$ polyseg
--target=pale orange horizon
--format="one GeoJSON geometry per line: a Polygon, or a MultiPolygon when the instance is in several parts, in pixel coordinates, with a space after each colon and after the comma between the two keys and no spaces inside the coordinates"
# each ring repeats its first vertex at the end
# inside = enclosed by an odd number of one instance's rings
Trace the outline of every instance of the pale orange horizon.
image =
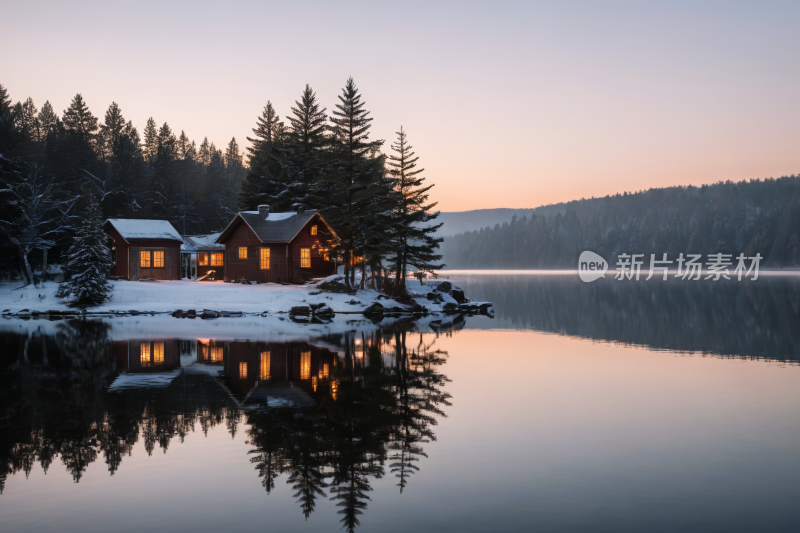
{"type": "Polygon", "coordinates": [[[353,76],[374,119],[371,138],[384,139],[386,152],[402,124],[430,180],[436,184],[431,197],[444,212],[500,207],[523,208],[656,187],[783,176],[800,173],[800,53],[793,36],[800,18],[800,3],[672,3],[668,5],[633,3],[406,3],[402,4],[344,3],[265,4],[261,2],[142,2],[120,5],[97,2],[30,2],[6,5],[0,45],[5,50],[0,79],[15,101],[31,97],[39,108],[48,99],[60,115],[78,91],[100,119],[113,100],[141,132],[149,116],[200,143],[205,135],[221,148],[234,136],[242,147],[268,99],[284,118],[308,82],[330,113],[348,76],[353,76]]]}

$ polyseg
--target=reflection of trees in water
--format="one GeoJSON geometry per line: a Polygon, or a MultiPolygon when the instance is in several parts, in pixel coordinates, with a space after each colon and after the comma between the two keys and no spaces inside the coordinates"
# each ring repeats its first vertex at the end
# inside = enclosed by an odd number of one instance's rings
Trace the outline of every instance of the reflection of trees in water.
{"type": "Polygon", "coordinates": [[[436,439],[433,430],[437,417],[445,416],[443,408],[449,405],[450,395],[442,390],[448,380],[439,370],[447,355],[421,339],[414,346],[407,338],[408,332],[401,327],[375,332],[369,335],[349,333],[338,339],[327,339],[328,343],[338,344],[344,360],[331,377],[336,386],[318,401],[318,408],[301,411],[276,409],[251,411],[246,413],[249,425],[249,441],[254,447],[251,459],[268,494],[274,487],[275,479],[284,472],[306,519],[313,512],[319,497],[325,497],[325,490],[338,509],[342,526],[351,531],[359,525],[359,517],[366,509],[373,479],[384,477],[387,459],[390,471],[398,477],[401,493],[413,471],[419,470],[418,459],[426,456],[421,445],[436,439]]]}
{"type": "MultiPolygon", "coordinates": [[[[110,393],[107,388],[117,374],[117,346],[108,340],[105,323],[76,321],[63,324],[57,335],[6,335],[0,339],[7,349],[0,356],[0,392],[4,415],[0,422],[0,492],[9,473],[24,472],[27,476],[37,461],[45,471],[59,458],[77,483],[89,465],[102,456],[112,476],[140,439],[149,455],[159,448],[165,452],[176,437],[180,442],[198,427],[207,434],[209,429],[223,423],[233,438],[240,430],[247,433],[251,459],[267,494],[274,490],[276,478],[283,475],[305,518],[314,512],[319,497],[334,500],[342,525],[352,532],[359,524],[359,516],[365,511],[374,480],[384,476],[386,463],[402,492],[425,454],[422,446],[436,439],[433,429],[451,400],[443,388],[449,380],[439,371],[447,357],[419,334],[408,333],[413,326],[397,325],[367,334],[350,333],[322,341],[342,354],[304,344],[269,345],[269,349],[291,358],[291,353],[314,349],[311,368],[319,368],[319,376],[306,376],[291,387],[307,391],[312,407],[240,410],[231,396],[206,374],[184,372],[163,388],[131,388],[110,393]]],[[[238,358],[230,367],[237,368],[251,354],[264,354],[265,343],[226,343],[225,358],[233,354],[238,358]]],[[[291,376],[293,366],[283,370],[291,376]]]]}
{"type": "Polygon", "coordinates": [[[144,389],[115,393],[106,392],[108,382],[115,372],[113,345],[107,338],[108,325],[101,321],[75,321],[60,323],[57,335],[3,335],[0,339],[5,348],[0,356],[1,403],[4,415],[0,422],[0,493],[3,489],[8,473],[23,472],[28,475],[37,461],[46,472],[58,457],[75,481],[79,482],[88,465],[102,456],[112,476],[141,436],[148,453],[152,453],[157,445],[165,451],[174,437],[181,439],[198,425],[205,431],[227,419],[230,400],[206,375],[188,376],[181,385],[161,390],[144,389]]]}
{"type": "Polygon", "coordinates": [[[584,284],[576,276],[520,275],[472,276],[468,282],[468,289],[473,298],[493,301],[498,322],[508,321],[514,326],[614,342],[681,351],[701,351],[715,354],[787,360],[800,360],[800,277],[761,276],[757,281],[690,281],[653,279],[645,283],[646,271],[640,281],[606,279],[584,284]]]}

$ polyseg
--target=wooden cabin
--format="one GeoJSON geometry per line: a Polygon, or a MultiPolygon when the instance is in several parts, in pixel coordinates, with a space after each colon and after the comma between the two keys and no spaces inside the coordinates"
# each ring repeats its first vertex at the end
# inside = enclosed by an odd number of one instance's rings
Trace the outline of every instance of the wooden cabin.
{"type": "Polygon", "coordinates": [[[261,205],[257,211],[240,211],[215,242],[225,245],[225,281],[250,281],[288,283],[302,283],[312,278],[328,276],[335,273],[335,265],[328,255],[327,243],[336,238],[335,232],[316,210],[282,213],[270,213],[269,205],[261,205]]]}
{"type": "Polygon", "coordinates": [[[130,280],[154,279],[159,280],[180,280],[180,253],[183,239],[170,223],[164,220],[108,219],[104,224],[103,229],[113,240],[111,251],[113,264],[109,275],[130,280]]]}

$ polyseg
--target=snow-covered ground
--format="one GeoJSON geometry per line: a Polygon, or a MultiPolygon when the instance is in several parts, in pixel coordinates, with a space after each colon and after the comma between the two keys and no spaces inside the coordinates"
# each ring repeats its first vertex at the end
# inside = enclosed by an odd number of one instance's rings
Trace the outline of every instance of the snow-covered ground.
{"type": "MultiPolygon", "coordinates": [[[[111,300],[88,310],[94,312],[125,312],[133,310],[141,312],[170,312],[177,309],[201,311],[205,309],[251,313],[274,313],[290,311],[291,307],[316,303],[325,303],[337,313],[362,311],[376,301],[385,306],[407,307],[394,301],[381,298],[375,290],[358,291],[355,295],[338,293],[320,292],[316,287],[308,285],[284,285],[272,284],[250,285],[219,282],[200,282],[183,280],[146,282],[130,281],[110,281],[115,286],[111,300]]],[[[63,311],[70,308],[67,302],[54,296],[59,284],[47,281],[38,287],[29,286],[20,289],[21,282],[2,282],[0,286],[0,311],[7,313],[18,313],[23,310],[44,312],[52,310],[63,311]]],[[[422,286],[418,280],[408,280],[409,292],[421,296],[414,300],[432,311],[441,310],[441,305],[427,300],[424,296],[434,288],[429,281],[422,286]]],[[[449,295],[445,295],[445,302],[454,301],[449,295]]]]}

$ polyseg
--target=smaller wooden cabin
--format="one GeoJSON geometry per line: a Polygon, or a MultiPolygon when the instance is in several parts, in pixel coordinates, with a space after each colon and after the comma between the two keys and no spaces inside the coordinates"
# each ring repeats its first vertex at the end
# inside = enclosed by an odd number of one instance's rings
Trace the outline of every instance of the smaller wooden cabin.
{"type": "Polygon", "coordinates": [[[286,283],[302,283],[312,278],[328,276],[335,273],[335,263],[329,258],[327,245],[336,237],[334,230],[316,210],[282,213],[270,213],[269,206],[261,205],[257,211],[240,211],[215,242],[225,245],[225,281],[252,281],[286,283]]]}
{"type": "Polygon", "coordinates": [[[210,271],[214,270],[213,279],[218,280],[223,280],[225,271],[225,245],[215,243],[220,233],[187,236],[183,237],[184,243],[181,248],[181,253],[183,257],[182,265],[183,277],[193,279],[205,277],[210,271]]]}
{"type": "Polygon", "coordinates": [[[180,280],[180,252],[183,239],[170,223],[164,220],[108,219],[104,224],[103,229],[113,240],[111,252],[113,264],[109,275],[130,280],[154,279],[159,280],[180,280]]]}

